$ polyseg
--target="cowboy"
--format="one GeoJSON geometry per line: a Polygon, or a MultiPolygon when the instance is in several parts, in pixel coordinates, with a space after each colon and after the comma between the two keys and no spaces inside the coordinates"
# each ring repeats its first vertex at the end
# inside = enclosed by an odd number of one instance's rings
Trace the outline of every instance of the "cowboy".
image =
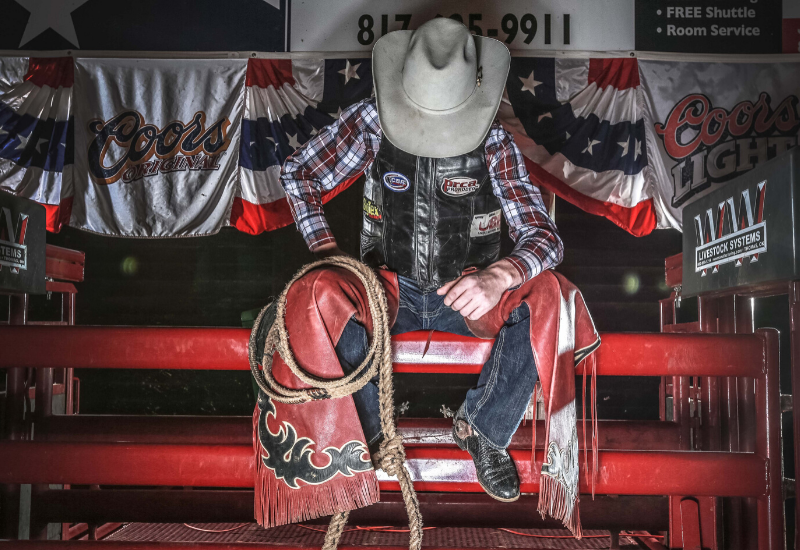
{"type": "MultiPolygon", "coordinates": [[[[372,55],[376,97],[357,103],[341,113],[340,117],[287,159],[280,175],[297,226],[311,251],[320,257],[343,254],[328,226],[322,208],[321,193],[365,173],[361,259],[391,280],[396,274],[397,310],[392,335],[417,330],[433,330],[482,337],[481,320],[496,316],[505,308],[493,348],[475,387],[469,390],[454,419],[453,439],[472,456],[480,484],[489,495],[501,501],[515,501],[520,495],[519,477],[507,448],[527,409],[538,377],[532,349],[529,306],[514,299],[514,293],[562,260],[562,244],[537,188],[531,184],[522,156],[511,135],[496,120],[510,63],[509,50],[498,40],[472,35],[462,24],[444,17],[424,23],[418,30],[389,32],[376,43],[372,55]],[[505,218],[516,245],[511,253],[500,259],[501,215],[505,218]]],[[[353,316],[343,326],[329,331],[342,369],[349,373],[364,361],[368,347],[368,330],[353,316]]],[[[378,387],[369,383],[352,397],[370,450],[374,450],[381,436],[378,414],[378,387]]],[[[335,284],[328,284],[329,292],[342,292],[335,284]]],[[[316,301],[326,301],[325,289],[316,301]]]]}

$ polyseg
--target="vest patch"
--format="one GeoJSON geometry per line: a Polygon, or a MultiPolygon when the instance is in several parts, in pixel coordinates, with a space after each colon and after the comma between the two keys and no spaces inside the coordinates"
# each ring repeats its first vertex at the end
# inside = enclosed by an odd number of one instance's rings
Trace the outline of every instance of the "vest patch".
{"type": "Polygon", "coordinates": [[[367,198],[365,196],[363,199],[363,210],[367,218],[374,221],[382,221],[382,210],[379,205],[367,198]]]}
{"type": "Polygon", "coordinates": [[[472,220],[470,231],[470,237],[473,238],[486,236],[500,232],[501,224],[501,210],[496,210],[487,214],[475,215],[472,220]]]}
{"type": "Polygon", "coordinates": [[[385,186],[389,189],[395,192],[404,192],[410,188],[410,183],[407,177],[397,172],[388,172],[384,174],[382,179],[385,186]]]}
{"type": "Polygon", "coordinates": [[[466,177],[454,177],[450,178],[444,178],[440,188],[445,195],[457,197],[463,196],[475,192],[479,187],[479,183],[477,179],[466,177]]]}

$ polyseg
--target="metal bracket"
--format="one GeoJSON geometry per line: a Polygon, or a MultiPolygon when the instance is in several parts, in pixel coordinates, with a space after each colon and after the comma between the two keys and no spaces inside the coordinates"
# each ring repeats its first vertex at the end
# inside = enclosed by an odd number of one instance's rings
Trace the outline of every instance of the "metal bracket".
{"type": "Polygon", "coordinates": [[[674,298],[675,307],[679,309],[681,305],[681,295],[682,285],[679,285],[672,288],[675,293],[675,300],[674,298]]]}

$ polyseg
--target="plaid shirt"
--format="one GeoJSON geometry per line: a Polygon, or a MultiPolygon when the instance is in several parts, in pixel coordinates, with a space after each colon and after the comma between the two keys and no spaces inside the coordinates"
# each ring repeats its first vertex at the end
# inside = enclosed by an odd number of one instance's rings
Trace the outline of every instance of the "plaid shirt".
{"type": "MultiPolygon", "coordinates": [[[[281,169],[281,181],[298,228],[312,251],[323,244],[335,242],[322,210],[322,192],[332,190],[343,182],[357,178],[370,167],[379,150],[382,134],[374,98],[357,103],[342,112],[339,118],[287,158],[281,169]]],[[[563,256],[563,246],[555,225],[546,212],[539,190],[531,184],[522,156],[512,137],[496,120],[491,126],[485,145],[486,159],[494,194],[498,197],[509,228],[509,234],[517,245],[506,259],[512,263],[525,281],[560,263],[563,256]]]]}

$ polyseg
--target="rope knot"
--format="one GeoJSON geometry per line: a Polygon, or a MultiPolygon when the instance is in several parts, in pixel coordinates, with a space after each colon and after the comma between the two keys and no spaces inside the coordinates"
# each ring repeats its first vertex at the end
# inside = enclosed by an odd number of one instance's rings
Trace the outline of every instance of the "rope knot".
{"type": "Polygon", "coordinates": [[[402,436],[398,434],[392,438],[384,440],[381,444],[379,449],[373,461],[379,465],[377,466],[391,476],[397,477],[402,469],[406,458],[402,442],[402,436]]]}

